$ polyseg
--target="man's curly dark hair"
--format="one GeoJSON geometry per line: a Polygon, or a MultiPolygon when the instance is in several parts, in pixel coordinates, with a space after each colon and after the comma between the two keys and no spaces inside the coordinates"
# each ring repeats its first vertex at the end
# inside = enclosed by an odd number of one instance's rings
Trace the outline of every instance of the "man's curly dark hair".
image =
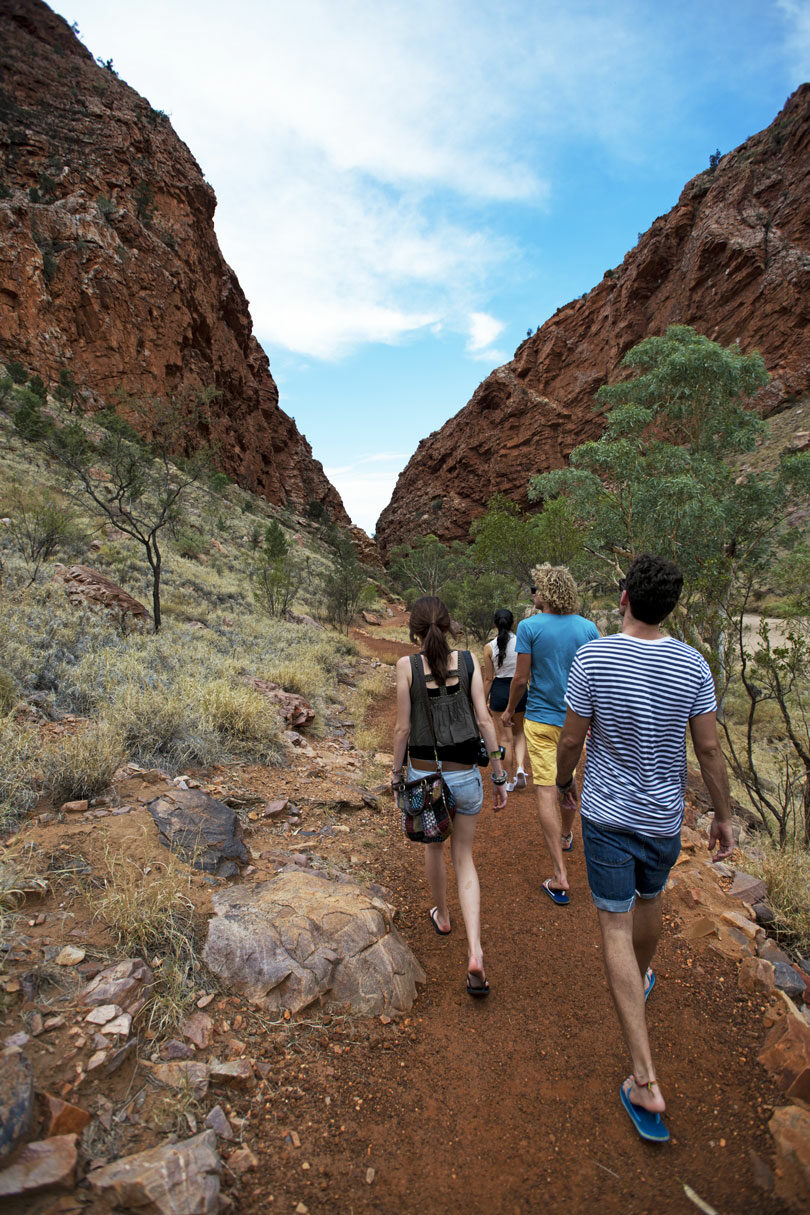
{"type": "Polygon", "coordinates": [[[625,583],[632,613],[637,620],[650,625],[657,625],[670,614],[678,602],[683,584],[683,577],[678,567],[671,561],[648,554],[641,554],[633,560],[627,572],[625,583]]]}

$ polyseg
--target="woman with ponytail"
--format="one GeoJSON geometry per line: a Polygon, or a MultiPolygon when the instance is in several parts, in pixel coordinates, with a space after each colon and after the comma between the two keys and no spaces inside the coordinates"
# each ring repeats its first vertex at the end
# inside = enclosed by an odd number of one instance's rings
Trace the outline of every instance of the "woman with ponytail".
{"type": "MultiPolygon", "coordinates": [[[[410,640],[421,647],[418,654],[401,658],[397,664],[397,717],[395,730],[392,788],[439,769],[456,798],[456,815],[450,840],[451,852],[468,946],[467,991],[474,998],[489,995],[480,936],[480,888],[471,850],[478,816],[484,801],[481,772],[476,765],[479,736],[483,736],[492,759],[493,808],[497,811],[506,806],[506,776],[500,757],[494,725],[488,713],[479,663],[468,651],[451,650],[447,638],[455,635],[447,608],[440,599],[430,596],[418,599],[410,612],[410,640]],[[425,692],[430,709],[430,718],[426,707],[425,692]]],[[[434,903],[428,915],[436,932],[443,937],[451,933],[443,843],[425,845],[426,872],[434,903]]]]}
{"type": "Polygon", "coordinates": [[[514,774],[507,784],[507,792],[527,785],[527,752],[523,721],[527,697],[525,691],[515,710],[510,727],[503,726],[501,715],[508,705],[512,681],[516,667],[516,635],[512,630],[514,623],[513,613],[504,607],[494,613],[493,622],[498,635],[487,644],[484,654],[483,676],[485,692],[495,725],[499,741],[504,748],[506,772],[514,774]]]}

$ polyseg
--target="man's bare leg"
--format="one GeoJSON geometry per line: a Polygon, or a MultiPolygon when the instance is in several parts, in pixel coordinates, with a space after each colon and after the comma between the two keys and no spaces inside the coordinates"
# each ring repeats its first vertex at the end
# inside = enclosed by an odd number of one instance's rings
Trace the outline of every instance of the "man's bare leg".
{"type": "Polygon", "coordinates": [[[598,911],[607,979],[622,1031],[631,1056],[635,1084],[628,1091],[629,1101],[653,1112],[663,1113],[665,1104],[658,1085],[651,1054],[646,1022],[643,975],[652,957],[658,937],[654,930],[655,917],[649,903],[656,903],[660,931],[660,899],[644,901],[635,911],[621,913],[598,911]],[[642,914],[638,935],[639,953],[635,949],[636,934],[634,920],[640,909],[642,914]]]}
{"type": "MultiPolygon", "coordinates": [[[[553,876],[550,882],[553,888],[568,891],[569,887],[562,849],[562,832],[561,815],[556,786],[537,786],[537,801],[540,824],[553,866],[553,876]]],[[[566,830],[570,832],[574,811],[569,816],[566,830]]]]}

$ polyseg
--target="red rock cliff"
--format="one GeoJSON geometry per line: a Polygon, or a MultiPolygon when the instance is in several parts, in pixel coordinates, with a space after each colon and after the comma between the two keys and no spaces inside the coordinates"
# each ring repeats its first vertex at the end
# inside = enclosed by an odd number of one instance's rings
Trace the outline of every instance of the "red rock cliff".
{"type": "Polygon", "coordinates": [[[166,118],[107,68],[98,66],[64,21],[38,0],[2,0],[0,7],[0,352],[54,383],[68,369],[92,405],[111,398],[118,388],[132,395],[168,397],[182,389],[216,386],[212,428],[221,466],[247,488],[301,511],[313,498],[327,505],[337,521],[349,522],[340,498],[293,421],[281,409],[267,358],[253,335],[248,304],[235,276],[222,257],[212,225],[216,199],[194,159],[166,118]]]}
{"type": "Polygon", "coordinates": [[[530,475],[564,465],[573,446],[599,435],[602,426],[593,413],[593,395],[602,384],[617,379],[622,355],[645,336],[663,333],[670,323],[685,323],[724,345],[737,341],[745,352],[759,349],[774,379],[759,403],[768,414],[810,386],[810,85],[803,85],[789,100],[775,122],[688,183],[674,209],[656,221],[631,252],[588,295],[563,307],[518,348],[512,361],[492,372],[460,412],[418,445],[377,525],[377,540],[384,554],[393,545],[430,531],[445,539],[467,538],[469,526],[495,492],[502,491],[524,504],[530,475]]]}

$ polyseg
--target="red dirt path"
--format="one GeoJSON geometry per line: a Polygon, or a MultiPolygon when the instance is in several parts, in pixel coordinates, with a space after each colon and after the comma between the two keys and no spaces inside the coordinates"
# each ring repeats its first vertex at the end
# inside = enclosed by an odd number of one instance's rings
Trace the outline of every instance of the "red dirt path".
{"type": "MultiPolygon", "coordinates": [[[[762,1004],[739,994],[734,965],[665,931],[656,964],[658,982],[648,1008],[652,1039],[673,1141],[661,1148],[640,1141],[619,1102],[618,1088],[630,1068],[603,976],[596,918],[586,887],[580,835],[571,861],[571,906],[559,909],[539,889],[547,870],[531,790],[510,795],[508,808],[496,816],[487,805],[481,815],[476,854],[481,882],[483,939],[491,997],[474,1003],[464,992],[466,952],[460,915],[449,938],[437,937],[427,917],[429,894],[421,872],[422,850],[401,837],[373,865],[395,894],[401,929],[429,977],[405,1026],[358,1025],[346,1046],[309,1071],[306,1095],[289,1124],[300,1135],[301,1149],[290,1146],[274,1112],[261,1134],[260,1168],[245,1177],[238,1208],[244,1212],[295,1211],[298,1202],[314,1215],[466,1215],[534,1212],[547,1206],[561,1212],[630,1215],[696,1212],[682,1188],[687,1184],[722,1215],[778,1215],[784,1206],[754,1183],[752,1160],[773,1155],[766,1124],[779,1095],[755,1058],[765,1034],[762,1004]]],[[[393,693],[374,710],[374,719],[393,728],[393,693]]]]}

